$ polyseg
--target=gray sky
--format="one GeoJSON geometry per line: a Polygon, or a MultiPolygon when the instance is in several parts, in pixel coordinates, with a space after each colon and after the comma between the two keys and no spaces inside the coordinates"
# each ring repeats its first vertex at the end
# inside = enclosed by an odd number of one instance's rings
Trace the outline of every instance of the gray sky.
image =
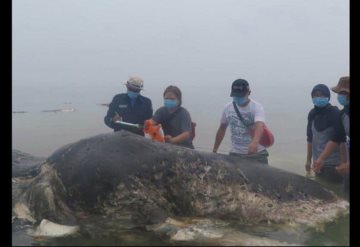
{"type": "MultiPolygon", "coordinates": [[[[13,110],[24,110],[35,114],[13,114],[13,134],[16,147],[34,154],[46,154],[67,143],[88,136],[111,130],[102,123],[107,108],[97,108],[96,103],[108,103],[115,94],[125,91],[124,81],[131,75],[138,74],[145,79],[145,89],[142,94],[152,99],[154,110],[162,105],[162,93],[166,86],[173,84],[179,86],[183,93],[183,104],[189,111],[193,120],[198,123],[195,145],[211,150],[224,105],[230,100],[230,85],[235,79],[242,78],[249,80],[252,98],[264,105],[266,122],[275,135],[276,143],[271,149],[273,164],[302,172],[306,145],[306,121],[308,112],[313,106],[309,95],[314,84],[325,83],[330,87],[336,85],[339,77],[349,74],[349,1],[345,0],[13,0],[13,110]],[[41,115],[41,110],[58,108],[64,102],[70,102],[78,111],[73,115],[41,115]]],[[[230,138],[226,138],[221,147],[225,153],[230,138]]],[[[336,97],[332,94],[331,103],[337,104],[336,97]]]]}
{"type": "Polygon", "coordinates": [[[326,83],[330,85],[336,83],[339,77],[349,73],[349,1],[343,0],[160,0],[13,0],[13,86],[14,102],[21,98],[36,94],[46,95],[49,91],[66,94],[75,97],[80,92],[91,94],[94,90],[108,99],[115,89],[122,90],[119,84],[133,74],[140,74],[145,80],[146,93],[151,96],[160,96],[165,86],[174,83],[183,88],[189,95],[194,96],[205,88],[209,94],[223,92],[220,96],[228,96],[228,88],[232,81],[241,77],[249,80],[254,92],[258,92],[261,87],[263,94],[279,89],[292,89],[307,90],[315,83],[326,83]]]}

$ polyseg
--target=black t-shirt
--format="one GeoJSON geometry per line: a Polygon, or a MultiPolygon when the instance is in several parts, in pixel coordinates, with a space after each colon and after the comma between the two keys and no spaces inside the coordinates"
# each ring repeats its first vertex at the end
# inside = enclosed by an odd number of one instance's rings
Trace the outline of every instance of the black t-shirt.
{"type": "Polygon", "coordinates": [[[337,107],[329,104],[323,108],[315,107],[310,111],[308,115],[307,134],[307,141],[312,143],[312,131],[311,126],[314,121],[314,126],[317,131],[322,131],[330,127],[334,128],[331,134],[330,139],[331,140],[338,143],[347,141],[346,140],[345,132],[341,122],[340,111],[337,107]]]}

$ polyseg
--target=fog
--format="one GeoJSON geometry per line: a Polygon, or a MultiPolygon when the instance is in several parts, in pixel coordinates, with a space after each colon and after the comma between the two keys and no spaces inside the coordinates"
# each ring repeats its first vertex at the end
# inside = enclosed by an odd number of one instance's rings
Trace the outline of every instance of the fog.
{"type": "Polygon", "coordinates": [[[54,93],[58,91],[69,94],[75,90],[92,93],[94,89],[106,92],[119,84],[133,74],[139,74],[144,78],[146,91],[150,94],[163,90],[165,86],[172,83],[178,85],[188,93],[197,92],[191,97],[202,97],[197,93],[202,90],[219,90],[228,92],[229,86],[234,79],[246,78],[256,90],[277,91],[283,86],[287,89],[303,85],[312,85],[318,82],[333,84],[337,82],[338,78],[349,73],[349,2],[342,0],[183,0],[176,1],[156,0],[109,0],[105,1],[85,0],[13,0],[13,86],[15,97],[19,91],[44,92],[50,89],[54,93]]]}
{"type": "MultiPolygon", "coordinates": [[[[123,83],[132,75],[138,75],[144,78],[144,95],[151,98],[155,110],[162,105],[162,94],[167,85],[176,85],[183,91],[183,104],[189,111],[194,121],[198,122],[196,142],[198,146],[211,149],[224,105],[230,100],[230,85],[235,79],[244,78],[250,82],[251,97],[264,106],[267,122],[275,134],[277,146],[273,147],[273,153],[284,152],[291,146],[293,153],[302,153],[306,142],[305,131],[307,113],[312,107],[310,93],[313,86],[319,83],[335,86],[340,76],[349,75],[349,2],[343,0],[135,0],[13,0],[13,83],[13,110],[36,112],[58,106],[65,102],[72,102],[74,107],[93,107],[99,103],[109,103],[114,95],[126,91],[123,83]],[[301,149],[295,149],[295,143],[300,143],[301,149]]],[[[23,130],[15,116],[13,127],[14,143],[21,143],[17,138],[29,138],[23,130]]],[[[104,110],[94,120],[98,125],[98,131],[110,130],[103,123],[104,110]]],[[[332,93],[331,103],[337,105],[336,98],[332,93]]],[[[84,130],[88,136],[95,133],[84,130]]]]}

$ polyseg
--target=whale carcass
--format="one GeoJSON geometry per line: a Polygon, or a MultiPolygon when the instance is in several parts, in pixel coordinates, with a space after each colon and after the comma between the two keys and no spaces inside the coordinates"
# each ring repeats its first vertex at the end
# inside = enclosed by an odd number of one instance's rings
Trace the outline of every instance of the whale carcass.
{"type": "MultiPolygon", "coordinates": [[[[163,222],[169,217],[208,217],[222,219],[233,219],[245,224],[268,223],[295,223],[313,226],[331,221],[340,216],[348,213],[348,202],[340,198],[315,181],[302,176],[269,166],[241,161],[231,156],[198,151],[169,144],[158,143],[125,131],[120,131],[87,138],[60,148],[44,161],[32,166],[28,175],[23,172],[13,173],[13,218],[19,217],[22,211],[22,218],[29,218],[31,222],[40,222],[45,219],[61,224],[73,225],[85,215],[100,215],[114,219],[122,219],[127,218],[139,225],[157,224],[163,222]]],[[[13,167],[16,159],[13,155],[13,167]]]]}

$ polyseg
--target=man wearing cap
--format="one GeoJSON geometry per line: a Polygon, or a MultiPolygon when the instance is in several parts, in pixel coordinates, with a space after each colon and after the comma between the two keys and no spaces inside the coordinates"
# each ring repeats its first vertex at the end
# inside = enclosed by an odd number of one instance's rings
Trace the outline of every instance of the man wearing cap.
{"type": "Polygon", "coordinates": [[[145,120],[152,118],[153,113],[152,104],[150,99],[139,94],[143,87],[143,79],[138,76],[131,76],[125,84],[127,88],[127,93],[123,93],[115,95],[110,104],[108,109],[107,114],[104,119],[105,124],[116,131],[123,129],[144,136],[143,130],[136,128],[116,123],[115,122],[119,120],[125,122],[135,124],[144,124],[145,120]]]}
{"type": "Polygon", "coordinates": [[[325,84],[317,84],[312,90],[311,95],[314,107],[308,114],[307,133],[307,158],[305,166],[306,170],[310,173],[311,166],[316,175],[332,182],[342,182],[342,177],[337,173],[336,168],[341,162],[346,162],[346,157],[340,153],[339,145],[346,140],[345,132],[340,120],[340,111],[336,106],[332,106],[329,102],[330,98],[330,90],[325,84]]]}
{"type": "Polygon", "coordinates": [[[268,153],[265,147],[258,143],[262,135],[264,127],[265,117],[264,110],[261,104],[248,97],[250,94],[249,83],[243,79],[237,79],[232,83],[230,96],[233,98],[233,101],[226,104],[222,114],[220,126],[217,131],[214,145],[213,152],[216,153],[225,135],[227,127],[230,126],[232,147],[229,155],[234,155],[245,159],[256,160],[264,164],[268,164],[268,153]],[[249,125],[256,129],[253,137],[251,137],[249,125]],[[242,119],[238,117],[235,107],[238,109],[242,119]]]}

